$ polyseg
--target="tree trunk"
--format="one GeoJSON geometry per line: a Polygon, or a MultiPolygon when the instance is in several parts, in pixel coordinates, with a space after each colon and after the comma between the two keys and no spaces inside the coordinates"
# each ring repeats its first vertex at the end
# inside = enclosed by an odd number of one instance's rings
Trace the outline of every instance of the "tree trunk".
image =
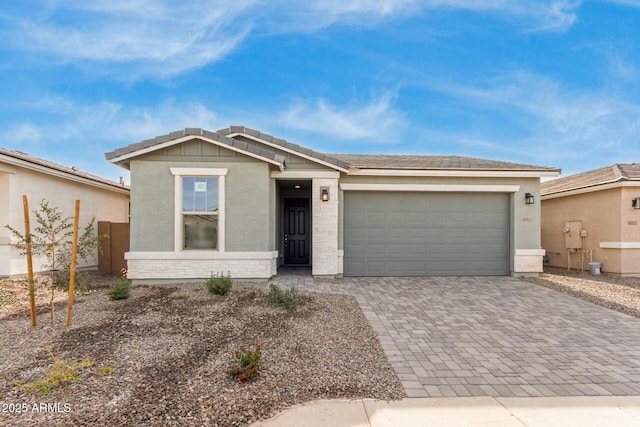
{"type": "Polygon", "coordinates": [[[55,327],[55,305],[54,301],[55,295],[55,280],[54,282],[55,274],[55,251],[56,251],[55,247],[56,243],[55,238],[55,234],[52,230],[51,260],[50,284],[51,286],[51,321],[52,327],[55,327]]]}

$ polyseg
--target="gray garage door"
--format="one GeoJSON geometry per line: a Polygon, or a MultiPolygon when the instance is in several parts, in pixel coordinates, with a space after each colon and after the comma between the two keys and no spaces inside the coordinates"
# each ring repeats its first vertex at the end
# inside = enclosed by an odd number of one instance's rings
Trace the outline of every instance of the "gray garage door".
{"type": "Polygon", "coordinates": [[[502,193],[440,193],[396,192],[368,192],[346,191],[344,198],[344,276],[502,275],[509,275],[509,195],[502,193]]]}

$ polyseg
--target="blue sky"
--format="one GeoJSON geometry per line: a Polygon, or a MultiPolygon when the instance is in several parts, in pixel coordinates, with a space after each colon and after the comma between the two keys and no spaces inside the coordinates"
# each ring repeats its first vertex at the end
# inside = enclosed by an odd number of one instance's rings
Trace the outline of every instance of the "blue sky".
{"type": "Polygon", "coordinates": [[[0,146],[25,152],[115,180],[128,173],[104,160],[104,152],[187,126],[215,130],[233,124],[251,127],[323,152],[451,154],[560,167],[565,175],[616,163],[640,161],[640,0],[579,1],[557,0],[330,0],[319,1],[195,0],[168,1],[136,0],[24,0],[1,3],[0,13],[0,146]]]}

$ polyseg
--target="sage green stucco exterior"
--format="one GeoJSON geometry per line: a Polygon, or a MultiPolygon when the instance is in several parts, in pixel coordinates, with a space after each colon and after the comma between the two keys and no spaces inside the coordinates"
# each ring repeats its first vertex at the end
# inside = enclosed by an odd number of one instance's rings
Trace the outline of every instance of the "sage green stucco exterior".
{"type": "MultiPolygon", "coordinates": [[[[441,206],[452,200],[451,211],[462,225],[465,211],[479,218],[495,218],[485,228],[500,229],[500,239],[507,267],[491,270],[497,274],[534,275],[541,271],[543,251],[540,247],[540,176],[550,176],[559,171],[555,169],[479,159],[433,156],[407,156],[327,155],[244,127],[233,127],[216,132],[188,128],[107,153],[107,158],[131,170],[131,250],[127,256],[133,281],[208,277],[212,272],[229,271],[237,278],[269,278],[283,262],[284,198],[308,198],[310,223],[309,248],[313,274],[321,276],[341,276],[346,262],[361,262],[345,253],[345,227],[367,231],[383,226],[392,229],[402,209],[392,212],[385,226],[376,219],[369,229],[357,222],[345,225],[345,209],[349,209],[349,192],[362,192],[359,207],[352,203],[353,211],[367,215],[387,199],[397,207],[410,202],[406,214],[419,215],[426,199],[441,206]],[[180,222],[180,207],[175,205],[181,194],[176,190],[181,174],[198,176],[197,169],[219,169],[210,174],[220,173],[223,227],[219,229],[219,250],[182,250],[180,241],[182,230],[175,228],[180,222]],[[491,214],[491,210],[457,208],[469,200],[485,205],[500,204],[500,214],[491,214]],[[367,196],[369,192],[388,193],[377,201],[367,196]],[[525,193],[531,193],[537,203],[525,204],[525,193]],[[321,192],[330,189],[330,200],[322,201],[321,192]],[[482,201],[482,193],[501,193],[482,201]],[[457,193],[449,198],[444,193],[457,193]]],[[[350,240],[352,254],[357,243],[376,249],[386,245],[385,241],[363,241],[359,243],[350,240]]],[[[473,245],[477,248],[484,243],[478,240],[480,226],[469,226],[466,233],[474,233],[473,245]]],[[[411,248],[398,248],[390,241],[397,259],[411,248]]],[[[447,249],[441,254],[464,257],[465,253],[447,249]]],[[[421,274],[416,260],[407,274],[421,274]]],[[[438,228],[425,222],[422,228],[429,230],[438,228]]]]}
{"type": "Polygon", "coordinates": [[[130,162],[132,188],[131,195],[131,251],[174,251],[174,216],[177,211],[174,198],[175,176],[171,174],[170,168],[227,168],[228,172],[225,179],[225,247],[227,251],[250,252],[275,250],[275,219],[276,211],[275,182],[270,176],[271,166],[267,163],[217,147],[198,146],[211,143],[197,141],[182,145],[182,151],[175,147],[170,150],[141,157],[130,162]],[[194,154],[205,151],[205,155],[194,154]]]}

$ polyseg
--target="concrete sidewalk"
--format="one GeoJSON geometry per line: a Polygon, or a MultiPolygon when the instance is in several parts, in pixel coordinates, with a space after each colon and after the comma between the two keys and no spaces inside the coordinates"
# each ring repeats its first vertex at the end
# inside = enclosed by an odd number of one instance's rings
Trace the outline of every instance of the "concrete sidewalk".
{"type": "Polygon", "coordinates": [[[394,402],[370,400],[327,400],[313,402],[289,409],[269,420],[253,423],[253,427],[295,427],[299,426],[312,427],[368,427],[479,426],[501,426],[558,427],[581,426],[640,426],[640,396],[583,396],[579,397],[476,397],[450,398],[408,398],[394,402]]]}

